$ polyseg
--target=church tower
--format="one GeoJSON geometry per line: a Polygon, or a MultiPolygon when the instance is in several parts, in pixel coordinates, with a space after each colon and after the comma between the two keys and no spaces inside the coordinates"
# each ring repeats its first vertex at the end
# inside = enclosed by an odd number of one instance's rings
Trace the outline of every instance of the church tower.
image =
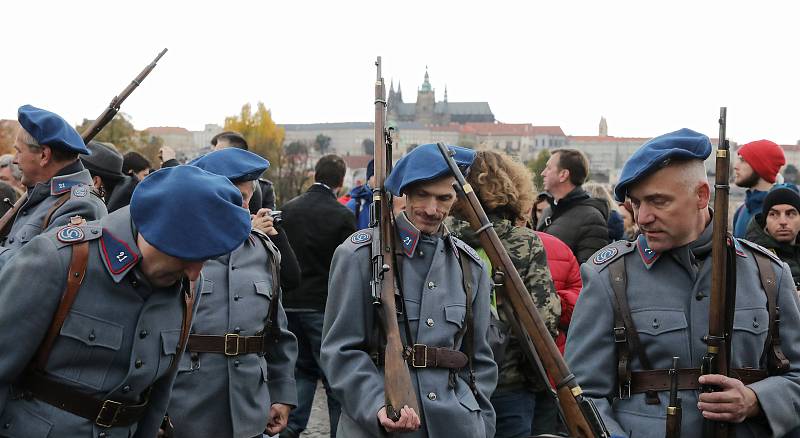
{"type": "Polygon", "coordinates": [[[429,76],[426,65],[426,70],[423,83],[418,90],[415,112],[417,121],[423,124],[430,124],[434,122],[435,91],[431,86],[429,79],[429,76]]]}
{"type": "Polygon", "coordinates": [[[601,119],[599,125],[599,136],[602,137],[608,137],[608,128],[606,118],[601,116],[601,119]]]}

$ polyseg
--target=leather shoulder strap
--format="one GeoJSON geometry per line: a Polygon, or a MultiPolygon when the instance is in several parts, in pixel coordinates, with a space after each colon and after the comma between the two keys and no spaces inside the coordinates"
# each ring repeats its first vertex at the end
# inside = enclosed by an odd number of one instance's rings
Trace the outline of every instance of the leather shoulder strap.
{"type": "Polygon", "coordinates": [[[783,353],[780,347],[780,342],[779,327],[780,323],[779,308],[777,305],[777,284],[774,269],[766,256],[756,251],[752,251],[759,271],[759,277],[767,298],[767,308],[769,316],[769,326],[767,338],[762,356],[762,363],[766,362],[767,368],[771,375],[781,374],[789,370],[789,362],[783,353]]]}
{"type": "Polygon", "coordinates": [[[59,208],[70,199],[71,195],[71,191],[67,191],[67,192],[60,196],[57,200],[51,207],[48,211],[44,218],[41,229],[44,232],[50,224],[52,217],[58,208],[59,208]]]}
{"type": "Polygon", "coordinates": [[[195,298],[196,281],[186,281],[185,279],[181,281],[182,293],[184,304],[182,319],[181,332],[176,353],[168,371],[167,375],[172,374],[178,366],[182,355],[186,347],[188,340],[192,323],[195,298]]]}
{"type": "Polygon", "coordinates": [[[72,256],[68,271],[68,275],[66,288],[50,326],[44,339],[40,344],[31,364],[34,370],[43,371],[56,338],[59,334],[68,313],[74,303],[79,289],[85,277],[88,259],[89,247],[88,242],[84,241],[72,245],[72,256]]]}
{"type": "Polygon", "coordinates": [[[463,341],[468,359],[469,386],[473,393],[477,396],[477,388],[475,379],[473,362],[474,356],[474,325],[473,318],[472,299],[474,295],[472,280],[472,266],[470,262],[463,260],[465,256],[473,257],[463,247],[457,246],[462,253],[456,253],[462,272],[462,282],[466,297],[466,309],[464,325],[462,329],[463,337],[463,341]]]}
{"type": "MultiPolygon", "coordinates": [[[[651,370],[652,366],[641,344],[631,313],[627,298],[627,275],[625,269],[624,258],[617,258],[608,266],[612,289],[614,293],[614,317],[615,321],[614,336],[618,359],[617,373],[619,388],[619,397],[623,399],[630,397],[631,372],[631,353],[636,354],[644,370],[651,370]]],[[[659,398],[655,392],[649,391],[646,398],[647,404],[659,404],[659,398]]]]}

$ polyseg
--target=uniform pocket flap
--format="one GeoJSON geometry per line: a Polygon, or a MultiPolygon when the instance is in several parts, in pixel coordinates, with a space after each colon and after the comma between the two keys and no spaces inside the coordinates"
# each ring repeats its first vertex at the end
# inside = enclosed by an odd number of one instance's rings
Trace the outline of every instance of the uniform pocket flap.
{"type": "Polygon", "coordinates": [[[454,304],[445,306],[445,319],[449,322],[453,323],[460,327],[462,327],[464,321],[466,310],[466,306],[461,304],[454,304]]]}
{"type": "Polygon", "coordinates": [[[73,310],[71,310],[68,315],[60,332],[62,336],[71,338],[93,347],[100,347],[115,350],[120,348],[123,336],[123,327],[119,324],[73,310]]]}
{"type": "Polygon", "coordinates": [[[161,340],[163,352],[164,355],[172,355],[176,354],[180,338],[181,330],[179,329],[173,329],[171,330],[165,330],[161,331],[161,340]]]}
{"type": "Polygon", "coordinates": [[[736,309],[735,313],[733,326],[734,330],[740,330],[749,332],[757,335],[768,331],[769,327],[769,312],[764,308],[750,308],[746,309],[736,309]]]}
{"type": "Polygon", "coordinates": [[[213,292],[213,287],[214,283],[210,280],[204,279],[201,288],[201,294],[209,294],[213,292]]]}
{"type": "Polygon", "coordinates": [[[481,410],[475,396],[469,388],[468,384],[462,380],[459,379],[456,390],[457,390],[456,396],[460,404],[471,411],[479,411],[481,410]]]}
{"type": "Polygon", "coordinates": [[[265,296],[271,299],[272,295],[271,282],[264,280],[254,282],[255,288],[257,294],[265,296]]]}
{"type": "Polygon", "coordinates": [[[688,326],[686,318],[683,312],[678,310],[671,310],[662,309],[658,310],[647,310],[633,311],[632,316],[637,332],[654,336],[665,333],[678,330],[686,329],[688,326]]]}

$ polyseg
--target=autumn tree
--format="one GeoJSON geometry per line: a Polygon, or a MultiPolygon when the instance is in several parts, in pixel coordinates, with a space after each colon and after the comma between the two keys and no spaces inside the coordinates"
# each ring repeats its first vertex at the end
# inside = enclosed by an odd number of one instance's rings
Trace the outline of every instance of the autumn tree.
{"type": "MultiPolygon", "coordinates": [[[[144,131],[139,131],[135,129],[128,114],[122,113],[118,113],[92,140],[111,143],[123,154],[130,151],[138,152],[148,159],[153,166],[157,166],[159,162],[158,157],[159,150],[163,144],[163,139],[151,135],[144,131]]],[[[81,134],[87,130],[95,120],[83,119],[82,123],[75,128],[81,134]]]]}
{"type": "Polygon", "coordinates": [[[283,143],[285,135],[284,129],[276,125],[271,116],[271,111],[260,101],[254,113],[249,103],[243,105],[239,114],[225,118],[224,130],[239,132],[248,142],[249,150],[269,160],[271,164],[266,176],[274,181],[276,190],[276,201],[285,197],[282,191],[281,179],[285,171],[285,167],[291,163],[286,158],[283,143]]]}
{"type": "Polygon", "coordinates": [[[542,149],[539,153],[535,159],[528,162],[528,166],[533,174],[534,180],[534,186],[536,190],[543,190],[543,178],[541,175],[541,173],[545,168],[550,157],[550,152],[546,149],[542,149]]]}
{"type": "Polygon", "coordinates": [[[19,125],[16,120],[0,120],[0,155],[7,154],[13,154],[14,150],[13,146],[15,141],[16,135],[19,125]]]}
{"type": "Polygon", "coordinates": [[[279,165],[281,170],[274,182],[276,197],[276,205],[280,205],[299,195],[305,190],[312,180],[311,163],[309,155],[309,148],[307,144],[298,140],[287,145],[284,150],[279,165]]]}

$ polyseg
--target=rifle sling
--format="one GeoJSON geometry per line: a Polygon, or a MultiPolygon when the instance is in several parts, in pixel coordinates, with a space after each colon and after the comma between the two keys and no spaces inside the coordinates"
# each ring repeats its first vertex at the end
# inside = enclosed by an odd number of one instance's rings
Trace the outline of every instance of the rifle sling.
{"type": "Polygon", "coordinates": [[[474,395],[478,393],[477,389],[473,363],[474,355],[474,337],[472,299],[474,295],[472,281],[472,265],[464,260],[468,256],[465,251],[463,255],[457,252],[465,250],[459,248],[455,254],[458,260],[462,273],[462,282],[466,297],[466,309],[465,320],[461,330],[462,338],[462,344],[467,343],[465,348],[468,361],[468,372],[469,376],[468,384],[474,395]]]}
{"type": "Polygon", "coordinates": [[[265,349],[267,342],[278,343],[280,336],[280,329],[278,321],[278,305],[281,299],[280,276],[280,255],[279,251],[267,236],[257,232],[256,235],[271,256],[272,260],[270,265],[272,277],[272,290],[269,309],[263,333],[265,342],[265,349]]]}

